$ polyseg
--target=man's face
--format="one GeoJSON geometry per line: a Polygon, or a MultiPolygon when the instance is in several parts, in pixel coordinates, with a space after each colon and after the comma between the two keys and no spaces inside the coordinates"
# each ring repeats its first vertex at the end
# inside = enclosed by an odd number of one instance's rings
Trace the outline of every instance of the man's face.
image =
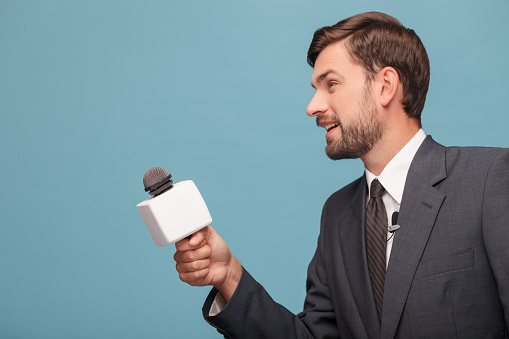
{"type": "Polygon", "coordinates": [[[382,136],[383,126],[378,110],[372,97],[370,85],[366,80],[366,76],[363,67],[352,62],[346,49],[341,42],[328,46],[317,56],[312,77],[312,85],[317,91],[308,106],[306,111],[309,116],[317,118],[317,125],[326,129],[326,153],[331,159],[336,160],[352,158],[360,158],[367,154],[382,136]]]}

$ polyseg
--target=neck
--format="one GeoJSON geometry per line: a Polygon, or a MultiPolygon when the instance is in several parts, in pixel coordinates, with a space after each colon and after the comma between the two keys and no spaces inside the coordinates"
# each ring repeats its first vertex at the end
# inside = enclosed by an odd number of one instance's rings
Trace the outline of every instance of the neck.
{"type": "Polygon", "coordinates": [[[395,124],[391,126],[386,126],[383,136],[365,156],[361,157],[361,159],[368,170],[377,176],[379,176],[383,170],[399,151],[413,138],[420,128],[417,122],[413,119],[406,119],[406,122],[395,124]]]}

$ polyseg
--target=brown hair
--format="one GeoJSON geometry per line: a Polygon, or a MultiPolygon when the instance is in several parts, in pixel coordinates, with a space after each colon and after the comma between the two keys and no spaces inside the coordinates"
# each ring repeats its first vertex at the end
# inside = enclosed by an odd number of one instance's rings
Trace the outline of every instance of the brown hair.
{"type": "Polygon", "coordinates": [[[309,65],[313,67],[320,52],[329,45],[343,40],[352,60],[365,68],[368,81],[374,78],[375,73],[388,66],[393,67],[397,72],[403,87],[403,96],[402,103],[404,111],[421,125],[421,120],[420,116],[423,109],[429,84],[430,72],[429,60],[425,49],[420,39],[413,30],[405,28],[396,18],[380,12],[370,12],[356,15],[341,21],[334,25],[321,28],[315,32],[309,48],[307,60],[309,65]]]}

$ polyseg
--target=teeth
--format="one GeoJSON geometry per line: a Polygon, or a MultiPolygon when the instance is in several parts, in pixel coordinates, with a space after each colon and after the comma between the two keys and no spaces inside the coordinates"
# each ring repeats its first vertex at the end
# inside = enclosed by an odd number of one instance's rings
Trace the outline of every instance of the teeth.
{"type": "Polygon", "coordinates": [[[329,125],[325,125],[324,127],[327,131],[327,132],[331,130],[333,128],[339,125],[335,124],[327,124],[329,125]]]}

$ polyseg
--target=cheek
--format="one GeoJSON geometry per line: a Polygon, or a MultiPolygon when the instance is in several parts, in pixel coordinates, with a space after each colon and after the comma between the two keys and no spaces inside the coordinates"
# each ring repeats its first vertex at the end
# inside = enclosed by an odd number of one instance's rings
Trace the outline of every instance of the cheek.
{"type": "Polygon", "coordinates": [[[354,112],[358,110],[358,103],[352,95],[346,95],[342,93],[340,94],[331,96],[331,101],[330,105],[336,114],[341,115],[350,115],[354,113],[354,112]]]}

